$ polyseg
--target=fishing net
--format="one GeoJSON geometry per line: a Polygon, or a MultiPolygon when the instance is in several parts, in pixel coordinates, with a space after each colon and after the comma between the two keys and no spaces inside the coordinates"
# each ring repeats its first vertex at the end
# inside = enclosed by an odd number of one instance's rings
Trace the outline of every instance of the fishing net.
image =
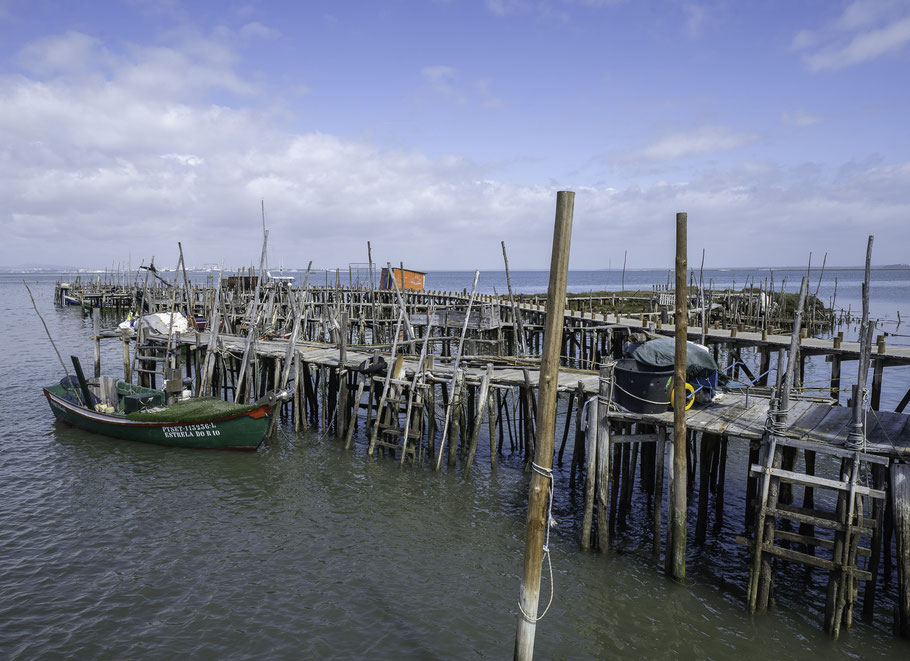
{"type": "Polygon", "coordinates": [[[227,402],[216,398],[193,398],[180,400],[165,408],[156,410],[134,412],[127,414],[126,419],[143,422],[170,422],[194,424],[244,413],[259,408],[255,405],[245,405],[227,402]]]}

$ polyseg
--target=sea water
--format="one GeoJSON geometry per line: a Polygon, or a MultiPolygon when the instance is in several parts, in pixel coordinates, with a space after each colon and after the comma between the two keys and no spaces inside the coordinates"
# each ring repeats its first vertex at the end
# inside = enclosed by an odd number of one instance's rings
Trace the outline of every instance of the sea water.
{"type": "MultiPolygon", "coordinates": [[[[63,371],[21,281],[25,278],[61,354],[92,363],[91,322],[78,308],[56,308],[53,303],[54,275],[3,274],[0,287],[0,657],[12,659],[165,659],[288,659],[331,658],[501,659],[511,657],[518,614],[517,602],[524,543],[528,477],[520,457],[506,454],[492,472],[484,442],[469,478],[459,469],[435,471],[365,454],[367,441],[359,427],[351,452],[333,438],[280,426],[276,437],[254,453],[189,451],[107,439],[55,423],[40,387],[59,380],[63,371]]],[[[568,490],[568,463],[555,471],[556,499],[550,545],[553,578],[545,566],[540,604],[553,603],[537,627],[535,651],[539,659],[758,659],[907,658],[908,645],[892,638],[887,586],[873,624],[857,622],[834,643],[821,630],[826,575],[797,570],[779,572],[776,608],[751,618],[744,607],[749,555],[732,540],[741,532],[746,458],[740,444],[730,443],[724,523],[710,526],[705,546],[688,545],[686,584],[673,583],[651,560],[648,511],[638,505],[608,553],[583,553],[577,548],[583,496],[568,490]]],[[[907,273],[873,273],[873,309],[883,318],[910,317],[907,273]]],[[[570,273],[570,291],[616,289],[617,272],[570,273]]],[[[473,273],[428,273],[428,288],[470,289],[473,273]]],[[[546,291],[547,272],[514,272],[513,288],[528,293],[546,291]]],[[[892,407],[910,383],[887,368],[882,408],[892,407]]],[[[840,274],[837,301],[855,300],[862,272],[840,274]]],[[[102,371],[115,375],[121,368],[119,342],[104,343],[102,371]]],[[[645,288],[666,278],[659,272],[626,272],[626,288],[645,288]]],[[[505,292],[504,275],[482,272],[480,288],[505,292]]]]}

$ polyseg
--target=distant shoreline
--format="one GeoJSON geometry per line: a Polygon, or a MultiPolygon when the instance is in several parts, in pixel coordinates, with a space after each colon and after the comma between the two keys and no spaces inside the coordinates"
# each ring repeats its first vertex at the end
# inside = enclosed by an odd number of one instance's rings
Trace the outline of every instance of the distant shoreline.
{"type": "MultiPolygon", "coordinates": [[[[14,267],[0,266],[0,273],[9,274],[30,273],[28,274],[53,273],[87,275],[109,273],[110,269],[94,269],[82,267],[14,267]]],[[[735,267],[704,267],[705,271],[745,272],[764,271],[808,271],[807,266],[775,266],[745,267],[737,266],[735,267]]],[[[872,266],[871,271],[910,271],[910,265],[894,265],[872,266]]],[[[622,268],[570,268],[569,272],[622,272],[622,268]]],[[[824,271],[864,271],[865,266],[825,266],[824,271]]],[[[667,267],[625,268],[625,272],[643,272],[672,270],[667,267]]],[[[472,273],[475,269],[442,269],[429,269],[426,273],[441,272],[459,272],[472,273]]],[[[511,272],[548,272],[546,268],[512,268],[511,272]]],[[[283,268],[282,272],[305,272],[305,268],[283,268]]],[[[187,272],[217,272],[209,269],[187,268],[187,272]]],[[[344,270],[332,268],[314,268],[313,271],[327,271],[344,270]]],[[[481,271],[500,271],[504,269],[500,268],[477,269],[481,271]]],[[[821,266],[813,266],[811,272],[816,273],[822,270],[821,266]]],[[[228,273],[239,270],[225,268],[223,272],[228,273]]],[[[694,271],[700,270],[690,264],[688,270],[694,271]]],[[[171,268],[159,268],[163,272],[172,272],[171,268]]]]}

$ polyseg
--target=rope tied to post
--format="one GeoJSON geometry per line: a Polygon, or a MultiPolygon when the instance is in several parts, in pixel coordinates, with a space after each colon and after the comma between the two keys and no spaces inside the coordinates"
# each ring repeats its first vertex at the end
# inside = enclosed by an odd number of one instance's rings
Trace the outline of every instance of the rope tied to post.
{"type": "Polygon", "coordinates": [[[861,400],[862,420],[861,430],[858,434],[850,430],[844,443],[844,447],[852,450],[865,451],[867,443],[866,435],[868,427],[868,417],[870,394],[868,388],[863,388],[861,400]]]}
{"type": "Polygon", "coordinates": [[[769,408],[765,423],[764,430],[771,435],[780,437],[783,436],[787,428],[786,422],[789,409],[769,408]]]}
{"type": "Polygon", "coordinates": [[[555,594],[555,586],[553,578],[553,572],[549,546],[550,528],[556,525],[556,522],[552,515],[554,487],[553,486],[553,473],[552,468],[543,467],[532,461],[531,466],[532,470],[548,480],[548,497],[547,520],[545,528],[545,540],[542,548],[544,556],[547,561],[550,578],[551,592],[548,603],[543,612],[537,617],[533,617],[524,610],[519,599],[518,605],[523,617],[529,622],[538,622],[544,618],[552,604],[555,594]]]}

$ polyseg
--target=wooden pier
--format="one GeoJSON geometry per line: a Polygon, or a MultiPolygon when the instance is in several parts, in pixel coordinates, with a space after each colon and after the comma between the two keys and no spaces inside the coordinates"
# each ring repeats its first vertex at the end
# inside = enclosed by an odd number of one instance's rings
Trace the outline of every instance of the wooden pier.
{"type": "MultiPolygon", "coordinates": [[[[561,465],[566,449],[571,453],[568,488],[584,492],[581,548],[609,551],[631,507],[636,483],[651,504],[653,548],[657,560],[669,563],[664,504],[674,479],[697,488],[698,502],[693,541],[703,543],[713,503],[714,519],[723,518],[729,443],[748,447],[749,465],[733,468],[748,476],[742,542],[752,555],[747,604],[754,612],[768,608],[775,591],[775,564],[797,562],[830,575],[824,626],[835,637],[850,623],[861,593],[863,617],[875,617],[876,587],[895,566],[902,596],[910,593],[910,515],[905,515],[907,461],[910,457],[910,423],[902,411],[910,399],[910,388],[894,412],[879,411],[885,367],[910,364],[910,349],[875,342],[871,356],[860,343],[789,335],[758,328],[690,326],[688,338],[706,344],[720,363],[753,385],[685,413],[687,474],[673,474],[673,413],[635,414],[614,404],[612,367],[625,342],[640,333],[672,334],[656,315],[634,317],[567,308],[563,318],[557,387],[566,421],[553,458],[561,465]],[[840,405],[842,363],[867,359],[873,373],[861,445],[855,443],[852,408],[840,405]],[[831,364],[830,377],[823,388],[805,388],[804,365],[811,356],[822,356],[831,364]],[[779,410],[779,374],[791,359],[795,364],[790,406],[779,410]]],[[[130,305],[146,311],[180,311],[204,322],[206,328],[167,336],[141,329],[136,337],[95,327],[96,342],[107,336],[122,341],[124,377],[176,393],[188,376],[196,393],[247,402],[273,389],[289,389],[292,395],[279,414],[297,431],[311,430],[408,465],[471,469],[479,456],[487,457],[493,471],[502,455],[520,456],[529,466],[535,448],[541,351],[547,312],[545,306],[504,296],[339,286],[287,286],[246,278],[232,287],[177,285],[152,292],[134,284],[130,305]]],[[[897,604],[899,622],[910,621],[910,606],[897,604]]]]}

